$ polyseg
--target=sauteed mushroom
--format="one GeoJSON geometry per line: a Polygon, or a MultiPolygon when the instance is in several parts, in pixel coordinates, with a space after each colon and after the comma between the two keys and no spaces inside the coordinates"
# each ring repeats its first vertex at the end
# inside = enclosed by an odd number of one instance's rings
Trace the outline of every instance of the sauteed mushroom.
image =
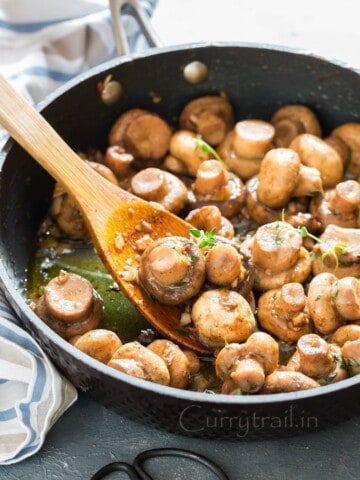
{"type": "Polygon", "coordinates": [[[309,314],[307,304],[307,299],[302,284],[298,283],[288,283],[277,289],[270,290],[261,295],[258,302],[258,319],[262,328],[276,336],[277,338],[290,344],[295,342],[302,336],[311,332],[313,328],[309,314]]]}
{"type": "Polygon", "coordinates": [[[190,130],[200,134],[204,141],[211,145],[215,146],[222,142],[226,134],[234,126],[234,113],[233,108],[228,99],[221,96],[210,95],[197,98],[189,102],[182,111],[179,118],[179,125],[181,129],[190,130]]]}
{"type": "Polygon", "coordinates": [[[213,284],[220,287],[230,288],[230,287],[234,288],[245,279],[247,272],[242,263],[243,258],[235,247],[230,244],[219,243],[210,249],[205,258],[205,266],[207,279],[213,284]]]}
{"type": "Polygon", "coordinates": [[[172,174],[157,168],[153,168],[149,167],[140,171],[131,178],[131,191],[139,197],[149,201],[154,201],[161,204],[166,209],[176,214],[180,213],[184,208],[187,202],[187,189],[184,183],[179,178],[172,174]]]}
{"type": "Polygon", "coordinates": [[[314,245],[312,252],[313,261],[312,266],[313,274],[316,275],[323,272],[331,272],[339,278],[347,276],[360,277],[360,230],[357,228],[345,228],[329,224],[320,236],[320,241],[314,245]]]}
{"type": "Polygon", "coordinates": [[[164,360],[158,355],[149,349],[143,346],[139,342],[135,341],[123,345],[117,349],[108,364],[111,367],[135,377],[163,385],[169,385],[170,381],[170,373],[164,360]]]}
{"type": "Polygon", "coordinates": [[[218,207],[222,215],[228,218],[233,217],[241,211],[245,202],[245,189],[243,183],[238,177],[231,173],[227,172],[223,165],[218,160],[206,160],[200,164],[196,174],[195,182],[191,186],[188,196],[189,205],[192,209],[210,205],[214,205],[218,207]]]}
{"type": "Polygon", "coordinates": [[[196,135],[194,132],[187,130],[178,130],[171,137],[169,148],[170,155],[166,156],[164,164],[165,168],[176,174],[195,176],[200,165],[203,161],[211,159],[211,154],[205,152],[200,148],[198,148],[196,141],[196,135]]]}
{"type": "Polygon", "coordinates": [[[99,328],[99,329],[90,330],[81,335],[74,336],[69,339],[69,342],[78,349],[95,359],[103,363],[107,364],[110,360],[117,349],[123,344],[115,332],[108,330],[99,328]]]}
{"type": "Polygon", "coordinates": [[[320,384],[316,381],[300,372],[285,370],[277,370],[272,373],[266,377],[263,388],[261,389],[260,393],[268,394],[296,392],[297,391],[306,390],[320,387],[320,384]]]}
{"type": "Polygon", "coordinates": [[[176,305],[190,299],[199,292],[205,279],[205,267],[203,254],[194,242],[183,237],[168,236],[151,243],[141,256],[140,263],[139,276],[142,283],[147,291],[162,303],[169,305],[176,305]]]}
{"type": "Polygon", "coordinates": [[[162,339],[158,339],[149,344],[147,348],[161,357],[164,361],[168,368],[170,376],[170,380],[169,385],[176,388],[186,388],[190,379],[190,363],[186,354],[174,343],[168,340],[162,339]]]}
{"type": "Polygon", "coordinates": [[[302,245],[302,238],[298,231],[286,222],[279,221],[266,224],[258,228],[255,234],[247,244],[252,257],[256,279],[254,285],[255,289],[262,291],[278,288],[287,283],[294,282],[300,283],[306,280],[310,273],[311,269],[311,260],[309,252],[302,245]]]}
{"type": "Polygon", "coordinates": [[[206,291],[200,295],[193,305],[191,312],[191,317],[195,326],[201,342],[207,346],[216,348],[221,347],[227,342],[240,342],[245,341],[254,330],[256,324],[254,315],[249,304],[244,297],[235,291],[224,289],[216,289],[206,291]]]}
{"type": "Polygon", "coordinates": [[[135,158],[131,154],[126,152],[125,149],[117,145],[114,145],[107,148],[104,159],[104,164],[112,170],[118,179],[123,179],[135,173],[132,167],[133,162],[135,158]]]}
{"type": "Polygon", "coordinates": [[[360,339],[360,324],[348,324],[339,327],[334,332],[331,337],[331,342],[336,344],[341,347],[346,343],[344,342],[360,339]]]}
{"type": "Polygon", "coordinates": [[[171,130],[167,122],[158,115],[152,112],[143,109],[135,108],[122,113],[115,122],[112,127],[109,134],[109,145],[117,145],[123,148],[134,157],[134,163],[137,167],[142,168],[148,166],[155,166],[159,164],[168,151],[171,135],[171,130]]]}
{"type": "Polygon", "coordinates": [[[342,346],[341,351],[344,361],[351,375],[356,375],[360,374],[360,339],[356,339],[358,340],[348,341],[342,346]]]}
{"type": "Polygon", "coordinates": [[[293,139],[298,135],[304,133],[309,133],[321,137],[322,133],[321,127],[317,117],[313,111],[305,105],[297,104],[281,106],[273,115],[271,119],[271,122],[275,129],[274,145],[277,147],[288,147],[293,139]]]}
{"type": "Polygon", "coordinates": [[[268,375],[276,369],[279,361],[279,351],[277,342],[269,335],[263,332],[255,332],[249,336],[246,342],[241,344],[235,343],[231,343],[225,346],[218,354],[216,358],[215,364],[217,376],[224,382],[222,388],[222,393],[233,393],[236,389],[240,389],[244,393],[254,393],[259,391],[262,387],[264,383],[266,375],[268,375]]]}
{"type": "Polygon", "coordinates": [[[216,228],[216,234],[224,237],[230,239],[234,237],[235,230],[233,224],[226,217],[222,216],[220,211],[218,207],[214,205],[210,205],[202,207],[190,211],[186,217],[185,220],[198,229],[205,231],[210,231],[216,228]]]}
{"type": "Polygon", "coordinates": [[[302,165],[298,154],[294,150],[287,148],[276,148],[267,152],[262,160],[258,178],[257,198],[261,202],[268,207],[276,209],[286,206],[292,197],[309,196],[313,196],[315,193],[322,194],[323,190],[320,172],[316,169],[302,165]]]}
{"type": "Polygon", "coordinates": [[[43,321],[47,324],[62,337],[68,339],[76,335],[81,335],[87,331],[95,329],[99,326],[102,316],[102,312],[103,302],[88,280],[74,273],[69,273],[62,270],[58,276],[53,278],[47,285],[44,290],[44,294],[38,300],[35,307],[35,311],[43,321]]]}
{"type": "Polygon", "coordinates": [[[310,211],[320,222],[324,230],[329,224],[336,225],[340,227],[349,228],[357,228],[360,223],[360,184],[354,180],[349,180],[338,183],[334,189],[327,190],[323,196],[319,196],[313,199],[310,206],[310,211]]]}
{"type": "Polygon", "coordinates": [[[261,161],[267,151],[271,148],[275,130],[271,124],[262,120],[244,120],[237,123],[232,131],[228,133],[223,142],[219,145],[217,149],[222,159],[226,162],[230,169],[243,180],[247,180],[259,172],[261,161]]]}
{"type": "Polygon", "coordinates": [[[349,167],[348,165],[347,172],[351,175],[357,177],[360,175],[360,122],[348,122],[337,127],[331,132],[330,137],[334,137],[337,139],[341,139],[347,146],[349,150],[350,154],[349,167]]]}
{"type": "Polygon", "coordinates": [[[305,166],[317,168],[319,170],[324,188],[332,188],[336,186],[336,184],[342,180],[344,171],[343,163],[337,151],[322,139],[310,133],[305,133],[299,135],[293,139],[288,148],[295,150],[299,154],[301,161],[305,166]]]}

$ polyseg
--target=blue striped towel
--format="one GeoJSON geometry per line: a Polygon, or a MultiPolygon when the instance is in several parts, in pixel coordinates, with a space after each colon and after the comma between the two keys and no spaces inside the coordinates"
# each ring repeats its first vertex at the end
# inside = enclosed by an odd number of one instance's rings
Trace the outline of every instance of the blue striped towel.
{"type": "MultiPolygon", "coordinates": [[[[74,1],[54,0],[0,0],[0,71],[31,103],[36,104],[66,81],[86,70],[116,56],[115,44],[107,0],[78,0],[74,1]]],[[[16,463],[37,452],[42,446],[48,431],[55,422],[77,399],[77,391],[56,369],[34,340],[21,327],[0,289],[0,465],[16,463]]],[[[142,50],[146,44],[133,18],[129,17],[123,21],[133,50],[142,50]]],[[[142,0],[142,4],[149,15],[153,10],[156,0],[142,0]]],[[[0,128],[0,146],[5,140],[8,134],[0,128]]]]}

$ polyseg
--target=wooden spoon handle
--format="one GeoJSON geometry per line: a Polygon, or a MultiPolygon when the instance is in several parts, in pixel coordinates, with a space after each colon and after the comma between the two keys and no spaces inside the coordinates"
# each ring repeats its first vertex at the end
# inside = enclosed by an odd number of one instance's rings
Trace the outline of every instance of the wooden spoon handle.
{"type": "Polygon", "coordinates": [[[112,184],[99,175],[80,158],[63,140],[51,126],[32,105],[25,100],[9,83],[4,77],[0,74],[0,122],[14,139],[52,176],[63,185],[66,190],[76,199],[82,211],[89,210],[96,197],[96,205],[101,205],[107,210],[109,205],[113,205],[113,195],[117,195],[117,200],[130,201],[133,197],[112,184]]]}

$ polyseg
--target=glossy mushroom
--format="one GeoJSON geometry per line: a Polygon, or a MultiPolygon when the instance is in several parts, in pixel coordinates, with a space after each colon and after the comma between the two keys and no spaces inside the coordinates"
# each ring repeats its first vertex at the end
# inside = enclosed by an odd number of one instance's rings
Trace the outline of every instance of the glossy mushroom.
{"type": "Polygon", "coordinates": [[[307,390],[320,387],[319,383],[313,379],[300,372],[285,370],[277,370],[272,373],[266,377],[263,388],[262,388],[260,393],[269,394],[294,392],[303,390],[307,390]]]}
{"type": "Polygon", "coordinates": [[[303,166],[299,156],[294,150],[287,148],[276,148],[267,152],[262,160],[258,178],[257,196],[260,202],[271,208],[276,209],[286,206],[292,197],[307,196],[313,196],[315,193],[322,194],[323,190],[320,172],[316,169],[303,166]]]}
{"type": "Polygon", "coordinates": [[[343,163],[337,151],[322,139],[310,133],[305,133],[299,135],[293,139],[289,146],[289,148],[296,151],[300,157],[302,163],[306,166],[316,168],[320,173],[323,186],[325,189],[334,187],[342,180],[344,172],[343,163]]]}
{"type": "Polygon", "coordinates": [[[271,122],[275,129],[274,145],[277,147],[288,147],[293,139],[298,135],[304,133],[309,133],[319,137],[322,137],[322,130],[318,119],[314,112],[307,106],[299,104],[289,104],[281,107],[275,112],[271,118],[271,122]]]}
{"type": "Polygon", "coordinates": [[[69,343],[70,343],[79,350],[93,358],[105,364],[109,362],[116,350],[123,344],[115,332],[108,330],[99,328],[99,329],[90,330],[81,335],[78,335],[69,339],[69,343]]]}
{"type": "Polygon", "coordinates": [[[149,344],[147,348],[161,357],[164,361],[169,371],[170,377],[169,385],[173,387],[183,389],[187,387],[190,379],[190,362],[187,355],[174,343],[165,339],[158,339],[149,344]]]}
{"type": "Polygon", "coordinates": [[[222,236],[228,239],[232,239],[234,237],[235,231],[234,227],[231,221],[225,217],[221,215],[221,212],[217,206],[213,205],[210,205],[198,208],[197,208],[190,211],[184,219],[194,227],[198,229],[206,232],[215,229],[218,236],[222,236]]]}
{"type": "Polygon", "coordinates": [[[234,129],[228,133],[223,142],[218,146],[217,150],[221,157],[233,172],[243,180],[247,180],[259,172],[261,161],[265,154],[272,146],[275,130],[271,124],[262,120],[253,119],[255,120],[243,120],[236,123],[234,129]]]}
{"type": "Polygon", "coordinates": [[[323,230],[331,224],[346,228],[358,228],[360,225],[360,183],[354,180],[347,180],[337,184],[334,189],[327,190],[323,196],[318,196],[312,200],[310,207],[311,213],[320,221],[323,230]]]}
{"type": "Polygon", "coordinates": [[[229,173],[219,161],[215,160],[206,160],[200,164],[196,174],[196,178],[189,191],[188,197],[188,201],[190,209],[200,208],[203,206],[214,205],[218,207],[222,215],[228,218],[233,217],[241,211],[245,202],[245,188],[243,183],[236,175],[229,173]]]}
{"type": "Polygon", "coordinates": [[[235,343],[231,343],[222,348],[216,357],[215,366],[217,376],[224,382],[222,388],[222,393],[232,393],[235,389],[240,389],[242,393],[257,393],[262,387],[266,377],[277,368],[279,360],[279,351],[277,342],[269,335],[263,332],[256,332],[248,337],[246,342],[241,344],[235,343]]]}
{"type": "Polygon", "coordinates": [[[148,201],[153,201],[159,203],[166,209],[178,215],[183,210],[187,202],[187,189],[184,183],[177,177],[169,172],[156,168],[149,167],[140,171],[133,176],[130,183],[132,193],[148,201]]]}
{"type": "Polygon", "coordinates": [[[328,272],[333,273],[336,277],[341,278],[348,276],[356,277],[360,277],[360,229],[356,228],[344,228],[333,224],[329,224],[320,236],[320,241],[314,245],[312,252],[312,270],[314,275],[324,272],[328,272]]]}
{"type": "Polygon", "coordinates": [[[35,312],[41,319],[63,338],[68,339],[77,335],[81,335],[90,330],[96,329],[100,324],[102,317],[103,302],[88,280],[74,273],[69,273],[63,270],[46,285],[43,294],[36,303],[35,312]]]}
{"type": "Polygon", "coordinates": [[[302,245],[302,238],[298,231],[286,222],[279,221],[260,226],[253,237],[248,243],[248,247],[252,257],[255,276],[254,289],[262,291],[278,288],[285,284],[293,282],[300,283],[306,280],[311,271],[311,260],[309,252],[302,245]]]}
{"type": "Polygon", "coordinates": [[[256,324],[254,315],[249,304],[242,295],[234,291],[222,288],[205,291],[200,295],[192,306],[191,317],[200,340],[203,344],[209,347],[223,347],[226,342],[240,342],[245,341],[254,330],[256,324]]]}
{"type": "Polygon", "coordinates": [[[134,165],[139,168],[143,168],[149,166],[155,166],[159,164],[166,154],[168,150],[171,136],[171,130],[167,122],[158,115],[152,112],[142,109],[135,108],[126,111],[120,115],[113,125],[109,133],[109,144],[119,146],[134,157],[134,165]]]}
{"type": "Polygon", "coordinates": [[[124,344],[118,349],[116,351],[108,363],[109,366],[129,375],[148,381],[162,385],[169,385],[170,381],[170,373],[164,360],[158,355],[149,349],[143,346],[139,342],[135,341],[124,344]]]}
{"type": "Polygon", "coordinates": [[[260,296],[258,303],[257,315],[260,324],[263,329],[272,334],[279,339],[289,344],[296,342],[302,336],[311,332],[313,328],[307,305],[307,299],[302,284],[298,283],[287,283],[280,288],[267,291],[260,296]]]}
{"type": "Polygon", "coordinates": [[[349,165],[347,169],[347,173],[354,177],[359,177],[360,173],[360,122],[347,122],[337,127],[331,132],[330,137],[340,138],[347,146],[350,154],[349,165]]]}
{"type": "Polygon", "coordinates": [[[168,170],[176,174],[195,176],[200,164],[204,161],[212,158],[211,154],[204,152],[198,145],[195,132],[187,130],[177,130],[171,137],[169,147],[169,155],[165,158],[164,167],[168,170]]]}
{"type": "Polygon", "coordinates": [[[161,303],[169,305],[177,305],[190,299],[200,291],[205,279],[205,267],[203,255],[197,245],[192,240],[182,237],[170,236],[162,238],[150,244],[143,253],[140,260],[139,277],[145,289],[161,303]]]}
{"type": "Polygon", "coordinates": [[[190,130],[201,135],[205,142],[215,146],[222,142],[225,136],[234,124],[234,111],[232,106],[228,99],[223,96],[209,95],[196,98],[185,105],[184,109],[180,112],[179,125],[181,129],[190,130]]]}

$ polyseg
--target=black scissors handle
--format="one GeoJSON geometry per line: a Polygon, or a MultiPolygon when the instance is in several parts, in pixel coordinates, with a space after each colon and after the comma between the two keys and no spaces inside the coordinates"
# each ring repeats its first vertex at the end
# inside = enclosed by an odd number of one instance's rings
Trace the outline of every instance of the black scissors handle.
{"type": "Polygon", "coordinates": [[[206,467],[218,477],[218,480],[229,480],[229,478],[220,466],[206,457],[188,450],[175,448],[161,448],[144,451],[135,458],[133,465],[123,462],[114,462],[104,466],[92,476],[90,480],[102,480],[109,474],[116,471],[126,472],[130,480],[154,480],[145,470],[143,467],[143,463],[148,460],[161,457],[176,457],[189,459],[206,467]]]}

